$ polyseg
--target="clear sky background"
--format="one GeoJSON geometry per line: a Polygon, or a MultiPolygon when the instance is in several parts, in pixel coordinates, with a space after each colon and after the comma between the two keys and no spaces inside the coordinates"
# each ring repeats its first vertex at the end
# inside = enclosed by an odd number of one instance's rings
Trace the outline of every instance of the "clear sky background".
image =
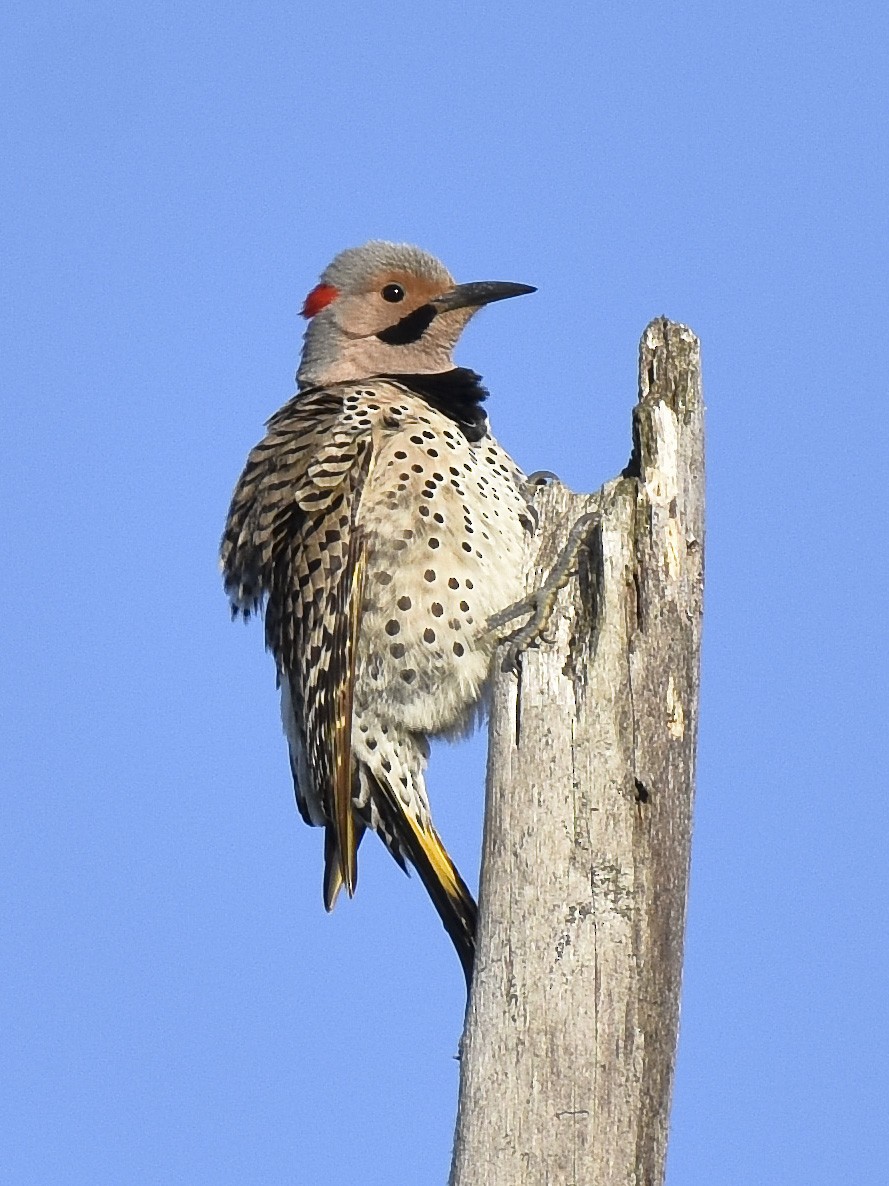
{"type": "MultiPolygon", "coordinates": [[[[889,1152],[887,985],[887,365],[889,10],[885,3],[624,4],[226,3],[29,3],[7,5],[2,20],[3,322],[0,470],[5,607],[0,624],[2,703],[0,1178],[8,1183],[443,1184],[452,1140],[464,985],[453,951],[416,878],[407,880],[371,838],[362,848],[360,894],[327,918],[321,906],[321,836],[296,816],[271,667],[258,626],[231,625],[217,570],[217,544],[233,483],[266,418],[293,393],[302,299],[334,252],[375,236],[415,242],[440,255],[459,278],[527,281],[540,292],[482,313],[464,336],[457,358],[485,375],[496,434],[526,469],[551,468],[576,489],[594,489],[627,461],[639,334],[656,314],[687,322],[702,337],[709,438],[706,618],[698,796],[685,984],[667,1186],[815,1186],[882,1181],[889,1152]]],[[[441,832],[474,885],[481,831],[484,741],[434,751],[430,787],[441,832]]]]}

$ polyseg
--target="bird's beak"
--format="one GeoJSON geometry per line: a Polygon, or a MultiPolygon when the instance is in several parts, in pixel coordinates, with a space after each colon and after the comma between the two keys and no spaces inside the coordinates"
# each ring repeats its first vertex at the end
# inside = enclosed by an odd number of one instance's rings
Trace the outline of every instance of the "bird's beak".
{"type": "Polygon", "coordinates": [[[492,302],[535,292],[536,288],[528,285],[508,282],[484,281],[457,285],[429,302],[439,313],[462,308],[477,308],[492,302]]]}

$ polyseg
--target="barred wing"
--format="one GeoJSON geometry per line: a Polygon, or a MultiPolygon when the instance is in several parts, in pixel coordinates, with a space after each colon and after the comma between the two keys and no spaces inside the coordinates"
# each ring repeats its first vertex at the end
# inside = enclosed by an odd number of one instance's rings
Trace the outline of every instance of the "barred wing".
{"type": "Polygon", "coordinates": [[[267,436],[251,453],[234,494],[223,538],[221,554],[225,585],[235,611],[247,616],[265,604],[266,644],[276,657],[279,679],[288,682],[296,723],[304,745],[311,786],[297,786],[297,797],[306,818],[320,807],[328,832],[328,906],[342,883],[352,895],[356,882],[357,829],[352,806],[351,722],[355,663],[364,570],[364,543],[356,526],[360,498],[372,460],[372,440],[367,428],[345,420],[342,395],[323,390],[297,396],[271,419],[267,436]]]}

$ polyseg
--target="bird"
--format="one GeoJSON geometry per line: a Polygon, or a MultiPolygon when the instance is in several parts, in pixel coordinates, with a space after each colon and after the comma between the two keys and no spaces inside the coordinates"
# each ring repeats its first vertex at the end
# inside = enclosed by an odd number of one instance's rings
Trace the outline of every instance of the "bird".
{"type": "Polygon", "coordinates": [[[233,617],[264,613],[265,643],[275,660],[283,723],[298,809],[306,823],[324,828],[323,904],[331,911],[343,887],[350,898],[358,886],[357,850],[366,830],[375,831],[403,870],[416,869],[455,947],[469,987],[473,970],[477,905],[433,824],[425,781],[430,739],[463,735],[483,716],[496,638],[488,623],[523,596],[523,545],[534,524],[525,475],[492,436],[483,404],[488,395],[478,373],[455,364],[452,353],[467,323],[484,305],[536,291],[531,285],[494,281],[459,283],[436,257],[413,245],[374,240],[337,254],[305,299],[301,312],[307,322],[294,397],[267,421],[265,436],[250,453],[233,494],[221,544],[221,567],[233,617]]]}

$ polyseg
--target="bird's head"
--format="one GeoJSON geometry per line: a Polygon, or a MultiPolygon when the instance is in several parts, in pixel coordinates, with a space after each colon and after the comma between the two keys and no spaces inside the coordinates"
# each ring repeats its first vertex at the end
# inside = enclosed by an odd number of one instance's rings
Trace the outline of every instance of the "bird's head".
{"type": "Polygon", "coordinates": [[[372,240],[362,246],[345,250],[335,257],[305,301],[302,312],[309,322],[297,378],[300,388],[335,382],[361,380],[380,374],[429,374],[443,372],[453,367],[452,352],[460,334],[474,313],[486,303],[536,291],[529,285],[493,281],[457,284],[444,266],[431,255],[413,246],[372,240]]]}

